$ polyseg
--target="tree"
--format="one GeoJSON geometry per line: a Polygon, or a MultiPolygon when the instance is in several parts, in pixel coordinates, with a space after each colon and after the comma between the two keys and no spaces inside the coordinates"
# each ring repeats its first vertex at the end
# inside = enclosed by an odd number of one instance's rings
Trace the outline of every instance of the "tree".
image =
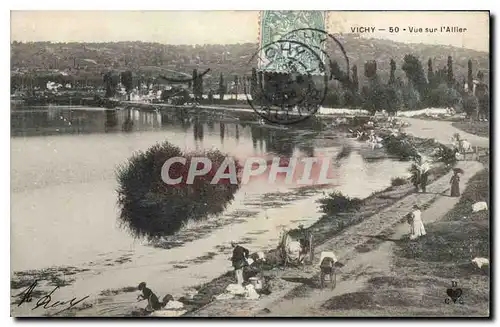
{"type": "Polygon", "coordinates": [[[219,97],[219,101],[223,102],[222,101],[224,100],[224,96],[226,92],[226,85],[224,83],[223,75],[224,74],[220,73],[219,86],[218,91],[219,97]]]}
{"type": "Polygon", "coordinates": [[[349,84],[349,87],[345,90],[343,94],[344,104],[348,107],[354,108],[358,106],[360,106],[359,105],[361,101],[359,91],[359,83],[357,70],[357,66],[353,64],[352,71],[352,79],[349,84]]]}
{"type": "Polygon", "coordinates": [[[385,97],[386,101],[385,108],[389,114],[396,114],[402,103],[402,94],[401,90],[398,89],[395,84],[390,84],[392,85],[387,85],[385,89],[385,97]]]}
{"type": "MultiPolygon", "coordinates": [[[[210,184],[217,170],[228,157],[216,149],[200,153],[183,153],[181,149],[167,142],[153,146],[144,152],[138,152],[128,159],[127,163],[119,167],[117,172],[118,186],[118,202],[120,210],[118,221],[136,238],[144,237],[151,240],[176,233],[188,220],[198,221],[222,213],[229,203],[233,201],[235,192],[240,188],[240,180],[237,178],[237,183],[233,183],[228,179],[221,179],[218,183],[210,184]],[[191,162],[194,157],[206,157],[212,162],[212,168],[207,175],[196,177],[192,183],[187,183],[186,180],[191,162]],[[170,178],[182,177],[180,184],[172,185],[166,184],[162,178],[162,169],[166,160],[174,157],[182,157],[187,159],[185,165],[173,164],[168,171],[170,178]]],[[[236,177],[242,168],[234,158],[236,177]]],[[[231,172],[228,166],[225,172],[231,172]]]]}
{"type": "Polygon", "coordinates": [[[208,99],[208,101],[211,105],[213,102],[213,91],[211,90],[209,90],[207,97],[208,99]]]}
{"type": "Polygon", "coordinates": [[[432,60],[430,57],[428,60],[428,67],[427,76],[428,84],[432,87],[433,84],[434,86],[434,74],[433,69],[432,60]]]}
{"type": "Polygon", "coordinates": [[[406,85],[402,90],[402,97],[405,108],[409,110],[414,110],[419,108],[420,102],[420,95],[418,91],[413,87],[410,85],[406,85]]]}
{"type": "Polygon", "coordinates": [[[447,68],[445,67],[443,67],[439,69],[434,73],[434,81],[433,86],[436,86],[446,82],[447,85],[447,68]]]}
{"type": "Polygon", "coordinates": [[[376,77],[377,73],[377,64],[375,60],[371,60],[366,62],[364,67],[365,71],[365,77],[367,77],[369,79],[373,79],[376,77]]]}
{"type": "Polygon", "coordinates": [[[419,59],[413,55],[408,54],[404,56],[403,62],[402,69],[405,73],[408,79],[411,83],[413,88],[418,92],[419,96],[419,102],[421,97],[424,98],[426,97],[427,89],[427,80],[424,73],[422,65],[419,59]]]}
{"type": "Polygon", "coordinates": [[[387,108],[387,99],[386,86],[381,83],[378,78],[375,77],[371,79],[369,86],[364,86],[363,91],[364,99],[363,108],[367,110],[372,114],[375,114],[377,110],[381,110],[387,108]]]}
{"type": "Polygon", "coordinates": [[[105,87],[106,91],[105,96],[107,98],[114,97],[116,93],[116,89],[119,83],[119,76],[115,75],[112,71],[107,71],[103,76],[103,80],[105,87]]]}
{"type": "Polygon", "coordinates": [[[352,90],[355,92],[359,92],[359,84],[358,77],[357,66],[355,65],[353,65],[352,70],[352,90]]]}
{"type": "Polygon", "coordinates": [[[199,103],[202,100],[203,96],[203,78],[201,75],[197,75],[195,86],[196,86],[196,90],[195,97],[199,103]]]}
{"type": "Polygon", "coordinates": [[[257,101],[258,93],[258,81],[257,72],[255,68],[252,68],[252,72],[250,84],[250,93],[253,101],[257,101]]]}
{"type": "Polygon", "coordinates": [[[351,88],[349,76],[348,72],[346,73],[342,71],[337,61],[332,61],[331,59],[329,63],[330,67],[330,80],[335,80],[340,82],[342,86],[346,89],[350,89],[351,88]]]}
{"type": "Polygon", "coordinates": [[[471,92],[467,92],[462,98],[462,103],[463,109],[467,116],[468,117],[474,117],[478,110],[478,100],[475,95],[471,92]]]}
{"type": "Polygon", "coordinates": [[[390,75],[388,83],[389,85],[393,85],[395,82],[395,78],[396,64],[394,60],[392,58],[390,61],[390,75]]]}
{"type": "Polygon", "coordinates": [[[235,75],[234,78],[234,89],[235,99],[237,99],[239,88],[239,79],[237,75],[235,75]]]}
{"type": "Polygon", "coordinates": [[[454,84],[453,64],[453,61],[451,56],[448,56],[447,65],[447,81],[448,87],[452,87],[454,84]]]}
{"type": "Polygon", "coordinates": [[[436,88],[432,90],[429,95],[429,98],[432,104],[437,107],[454,108],[460,101],[461,97],[457,90],[451,87],[448,87],[447,83],[442,83],[436,88]]]}
{"type": "Polygon", "coordinates": [[[367,88],[363,87],[363,94],[364,100],[363,107],[368,110],[374,115],[377,111],[387,108],[387,90],[386,86],[381,83],[377,74],[377,65],[376,61],[372,60],[366,62],[364,67],[365,73],[365,77],[367,77],[369,84],[367,88]]]}
{"type": "Polygon", "coordinates": [[[121,82],[125,88],[127,93],[127,100],[130,100],[130,93],[132,92],[133,88],[133,75],[131,71],[123,71],[125,72],[121,72],[120,77],[121,82]]]}
{"type": "Polygon", "coordinates": [[[472,61],[470,58],[468,61],[468,67],[467,84],[467,88],[469,92],[472,92],[473,90],[473,80],[472,65],[472,61]]]}
{"type": "Polygon", "coordinates": [[[192,73],[192,89],[193,95],[196,101],[197,98],[198,90],[198,74],[197,69],[194,69],[192,73]]]}
{"type": "Polygon", "coordinates": [[[335,108],[339,106],[341,101],[341,95],[338,88],[331,88],[329,89],[324,101],[325,105],[332,108],[335,108]]]}
{"type": "Polygon", "coordinates": [[[488,107],[490,106],[489,101],[489,89],[487,84],[483,82],[484,74],[480,71],[479,70],[477,75],[479,82],[476,86],[475,91],[475,96],[477,97],[478,103],[478,111],[479,119],[485,118],[486,120],[488,117],[490,108],[488,107]]]}

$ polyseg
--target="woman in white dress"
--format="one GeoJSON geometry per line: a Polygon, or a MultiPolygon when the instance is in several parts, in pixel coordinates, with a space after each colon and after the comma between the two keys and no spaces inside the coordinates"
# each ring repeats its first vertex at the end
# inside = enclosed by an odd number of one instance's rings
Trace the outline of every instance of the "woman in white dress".
{"type": "Polygon", "coordinates": [[[421,211],[419,206],[414,204],[413,209],[413,210],[410,214],[411,219],[410,220],[410,240],[414,240],[422,236],[426,235],[426,233],[423,222],[421,216],[421,211]]]}

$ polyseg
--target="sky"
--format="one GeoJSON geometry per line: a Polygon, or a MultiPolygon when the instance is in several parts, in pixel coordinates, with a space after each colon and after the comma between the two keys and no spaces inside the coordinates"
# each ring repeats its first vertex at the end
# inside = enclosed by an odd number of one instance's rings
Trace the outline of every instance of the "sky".
{"type": "MultiPolygon", "coordinates": [[[[257,43],[259,32],[259,11],[11,11],[11,41],[93,42],[130,41],[158,42],[166,44],[210,44],[257,43]]],[[[421,43],[449,45],[483,51],[489,51],[489,16],[488,12],[367,12],[329,11],[328,29],[330,33],[349,33],[352,27],[367,27],[384,28],[387,30],[361,34],[362,37],[370,37],[383,38],[406,43],[421,43]],[[465,33],[409,33],[409,27],[422,28],[438,28],[442,26],[456,26],[468,29],[465,33]],[[389,33],[388,27],[400,27],[400,33],[389,33]]]]}

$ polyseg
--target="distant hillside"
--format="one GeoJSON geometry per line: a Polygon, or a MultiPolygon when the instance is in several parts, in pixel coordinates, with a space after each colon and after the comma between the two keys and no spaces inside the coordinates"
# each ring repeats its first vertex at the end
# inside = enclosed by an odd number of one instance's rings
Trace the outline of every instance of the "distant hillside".
{"type": "MultiPolygon", "coordinates": [[[[107,43],[61,43],[39,42],[26,43],[12,42],[11,47],[11,70],[16,71],[54,69],[76,76],[83,75],[95,78],[101,78],[103,72],[109,69],[127,69],[153,76],[159,73],[178,72],[190,75],[195,67],[199,70],[211,69],[205,80],[209,84],[216,85],[220,72],[227,76],[226,82],[232,79],[229,75],[248,75],[250,71],[249,60],[257,49],[257,44],[207,45],[164,45],[157,43],[129,42],[107,43]]],[[[356,64],[358,68],[359,80],[363,83],[364,62],[376,59],[380,78],[385,81],[388,79],[390,58],[394,59],[397,64],[396,76],[405,76],[400,68],[405,54],[412,54],[419,57],[426,73],[428,59],[432,57],[434,70],[445,66],[449,55],[453,57],[455,78],[460,81],[467,76],[467,62],[470,58],[473,63],[473,71],[474,77],[478,70],[484,71],[487,83],[489,68],[489,53],[472,50],[440,45],[398,43],[390,40],[360,38],[353,35],[345,35],[339,38],[346,49],[351,65],[356,64]]],[[[330,56],[342,62],[341,50],[329,49],[330,56]]]]}

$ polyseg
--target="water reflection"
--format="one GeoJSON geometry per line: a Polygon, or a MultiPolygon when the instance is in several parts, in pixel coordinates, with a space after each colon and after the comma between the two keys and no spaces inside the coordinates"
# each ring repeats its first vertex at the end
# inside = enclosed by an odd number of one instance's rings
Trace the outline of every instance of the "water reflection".
{"type": "Polygon", "coordinates": [[[224,143],[225,133],[225,124],[221,122],[220,125],[220,133],[219,131],[220,139],[222,144],[224,143]]]}
{"type": "Polygon", "coordinates": [[[49,107],[27,107],[22,110],[11,111],[11,136],[33,136],[48,135],[71,134],[106,133],[123,131],[124,132],[144,131],[162,129],[164,116],[160,113],[155,111],[146,112],[135,109],[107,109],[83,107],[55,106],[49,107]]]}
{"type": "Polygon", "coordinates": [[[264,127],[256,125],[251,127],[252,139],[253,144],[255,150],[260,151],[261,153],[265,152],[272,153],[282,156],[287,157],[292,156],[293,153],[297,144],[296,139],[292,134],[287,131],[283,130],[279,130],[271,129],[264,127]]]}
{"type": "Polygon", "coordinates": [[[204,127],[202,123],[197,119],[195,119],[193,130],[194,140],[197,141],[203,142],[204,132],[204,127]]]}
{"type": "Polygon", "coordinates": [[[116,110],[110,110],[106,111],[106,119],[104,125],[105,123],[105,131],[107,132],[111,131],[115,131],[118,125],[118,116],[116,110]]]}
{"type": "Polygon", "coordinates": [[[212,120],[208,120],[207,123],[208,130],[211,134],[214,131],[215,127],[214,121],[212,120]]]}
{"type": "Polygon", "coordinates": [[[133,112],[131,109],[127,109],[126,112],[126,116],[125,120],[122,125],[122,130],[125,132],[132,132],[134,123],[132,118],[134,117],[133,112]]]}
{"type": "Polygon", "coordinates": [[[314,156],[314,146],[312,142],[313,137],[296,137],[288,130],[281,130],[259,125],[251,121],[239,121],[230,117],[235,122],[227,122],[227,118],[222,120],[220,115],[216,115],[204,112],[190,112],[184,109],[159,111],[142,111],[134,108],[120,109],[109,109],[65,107],[48,107],[12,111],[11,116],[12,136],[26,136],[72,134],[105,133],[150,131],[161,130],[181,130],[187,132],[191,127],[194,142],[202,144],[207,133],[213,135],[218,126],[220,143],[221,147],[227,139],[239,143],[242,135],[251,138],[255,154],[272,153],[284,157],[292,156],[297,148],[305,156],[314,156]]]}

